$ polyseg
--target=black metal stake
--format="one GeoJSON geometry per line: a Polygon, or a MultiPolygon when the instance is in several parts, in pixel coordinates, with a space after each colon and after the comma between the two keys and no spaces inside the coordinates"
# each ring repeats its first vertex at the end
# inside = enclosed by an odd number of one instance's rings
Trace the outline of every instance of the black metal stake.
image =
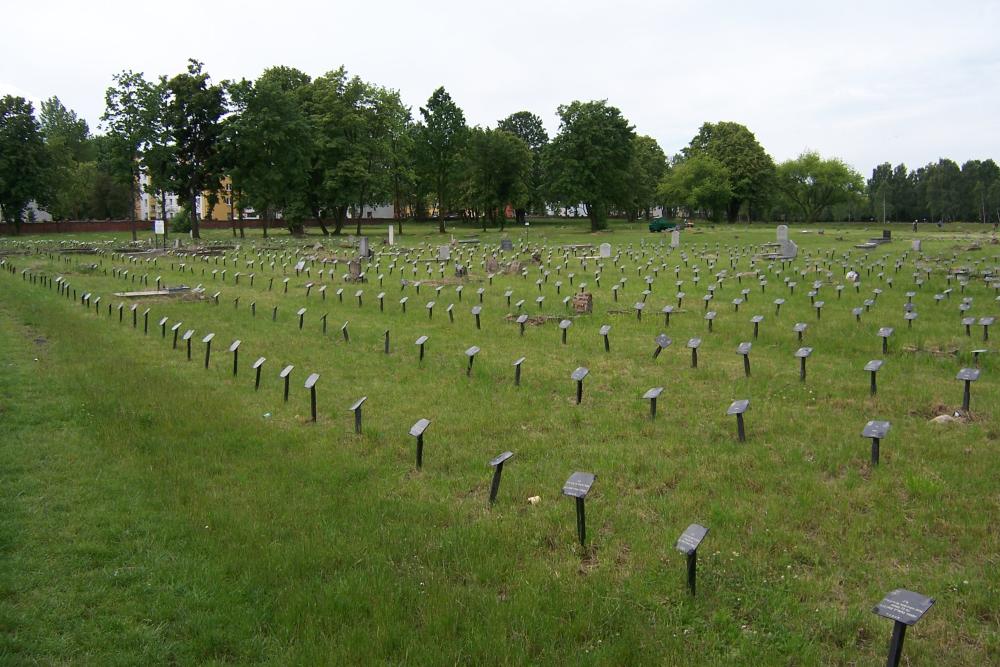
{"type": "Polygon", "coordinates": [[[498,492],[502,474],[503,462],[499,462],[494,468],[494,472],[491,483],[489,500],[490,506],[495,503],[498,492]]]}
{"type": "Polygon", "coordinates": [[[317,396],[315,384],[310,388],[311,408],[311,421],[316,423],[317,419],[317,396]]]}
{"type": "Polygon", "coordinates": [[[692,368],[697,368],[698,366],[698,361],[697,348],[692,348],[692,368]]]}
{"type": "Polygon", "coordinates": [[[907,624],[900,621],[895,621],[892,637],[890,643],[887,661],[887,667],[897,667],[900,663],[907,624]]]}
{"type": "Polygon", "coordinates": [[[746,377],[750,377],[751,375],[750,363],[748,354],[744,355],[743,356],[744,368],[746,377]]]}
{"type": "Polygon", "coordinates": [[[417,468],[420,469],[422,466],[423,443],[423,433],[417,436],[416,461],[417,468]]]}
{"type": "Polygon", "coordinates": [[[871,462],[873,466],[877,466],[879,463],[879,456],[880,438],[872,438],[871,453],[871,462]]]}
{"type": "Polygon", "coordinates": [[[583,385],[583,379],[577,381],[576,398],[576,402],[578,405],[582,403],[583,385]]]}
{"type": "Polygon", "coordinates": [[[581,497],[577,497],[576,500],[577,520],[577,524],[579,540],[581,545],[585,544],[586,533],[585,504],[585,499],[581,497]]]}
{"type": "Polygon", "coordinates": [[[871,371],[870,388],[870,395],[874,397],[877,393],[876,371],[871,371]]]}
{"type": "Polygon", "coordinates": [[[745,426],[742,412],[736,415],[737,419],[738,435],[738,440],[741,442],[745,442],[745,426]]]}
{"type": "Polygon", "coordinates": [[[689,591],[693,597],[696,593],[696,582],[697,560],[697,551],[695,550],[687,555],[687,583],[689,591]]]}
{"type": "Polygon", "coordinates": [[[964,382],[963,399],[962,410],[968,412],[970,409],[971,385],[971,380],[965,380],[964,382]]]}

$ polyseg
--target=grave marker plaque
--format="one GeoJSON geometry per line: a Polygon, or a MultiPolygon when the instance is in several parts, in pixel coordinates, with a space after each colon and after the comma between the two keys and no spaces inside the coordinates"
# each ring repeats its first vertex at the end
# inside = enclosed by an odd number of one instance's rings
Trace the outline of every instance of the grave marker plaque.
{"type": "Polygon", "coordinates": [[[576,383],[576,404],[578,405],[582,402],[583,388],[583,381],[589,373],[589,369],[585,367],[577,367],[570,376],[576,383]]]}
{"type": "Polygon", "coordinates": [[[749,358],[749,354],[752,347],[752,342],[741,342],[738,346],[737,351],[743,358],[744,369],[746,378],[751,376],[751,370],[749,358]]]}
{"type": "Polygon", "coordinates": [[[700,346],[702,342],[700,338],[692,338],[687,342],[687,346],[692,352],[692,368],[698,368],[698,356],[697,351],[700,346]]]}
{"type": "Polygon", "coordinates": [[[655,339],[656,344],[657,346],[653,353],[653,359],[657,359],[662,351],[671,345],[672,341],[666,334],[660,333],[655,339]]]}
{"type": "Polygon", "coordinates": [[[489,498],[489,505],[491,506],[495,503],[498,492],[502,474],[504,463],[513,457],[513,452],[507,451],[497,456],[488,463],[489,466],[494,468],[491,484],[489,498]]]}
{"type": "Polygon", "coordinates": [[[800,381],[805,381],[806,377],[806,360],[811,354],[813,350],[811,347],[801,347],[795,352],[795,356],[800,359],[800,381]]]}
{"type": "Polygon", "coordinates": [[[187,360],[190,361],[192,356],[192,339],[194,334],[194,330],[188,330],[183,334],[182,339],[186,342],[187,360]]]}
{"type": "Polygon", "coordinates": [[[288,365],[282,369],[279,374],[279,378],[284,379],[284,402],[288,402],[289,398],[289,393],[290,375],[294,368],[294,365],[288,365]]]}
{"type": "Polygon", "coordinates": [[[428,336],[422,335],[415,340],[415,345],[419,346],[419,361],[422,362],[424,358],[425,349],[424,348],[425,344],[428,340],[428,336]]]}
{"type": "Polygon", "coordinates": [[[513,365],[515,369],[515,386],[520,386],[522,370],[522,365],[526,358],[522,356],[513,362],[513,365]]]}
{"type": "Polygon", "coordinates": [[[424,441],[424,434],[431,421],[422,417],[410,429],[409,434],[416,438],[416,468],[422,469],[422,460],[424,441]]]}
{"type": "Polygon", "coordinates": [[[896,589],[887,594],[883,600],[874,607],[872,611],[878,615],[894,621],[894,627],[888,653],[887,662],[887,667],[897,667],[900,663],[905,636],[906,628],[918,622],[936,601],[934,599],[915,592],[903,589],[896,589]]]}
{"type": "Polygon", "coordinates": [[[311,415],[311,421],[316,423],[317,419],[316,384],[319,378],[319,374],[315,373],[311,373],[307,378],[305,382],[304,387],[310,391],[311,415]]]}
{"type": "Polygon", "coordinates": [[[749,404],[749,399],[734,400],[727,410],[727,415],[735,415],[737,419],[738,438],[740,442],[745,442],[745,427],[743,415],[748,408],[749,404]]]}
{"type": "Polygon", "coordinates": [[[656,416],[656,412],[657,400],[664,388],[662,387],[654,387],[645,392],[642,397],[645,400],[650,400],[650,416],[651,420],[655,420],[656,416]]]}
{"type": "Polygon", "coordinates": [[[871,360],[864,366],[864,370],[870,373],[870,395],[874,397],[877,393],[877,386],[876,375],[884,363],[882,360],[871,360]]]}
{"type": "Polygon", "coordinates": [[[873,467],[879,465],[880,451],[880,440],[886,436],[891,427],[891,423],[887,421],[877,421],[873,420],[868,422],[863,429],[862,436],[872,439],[871,450],[871,463],[873,467]]]}
{"type": "Polygon", "coordinates": [[[367,396],[364,396],[350,406],[349,411],[353,412],[354,418],[355,434],[361,435],[362,431],[362,405],[367,401],[367,396]]]}
{"type": "Polygon", "coordinates": [[[209,367],[210,354],[212,341],[216,335],[213,333],[209,333],[204,337],[202,342],[206,345],[206,349],[205,360],[204,365],[206,369],[209,367]]]}
{"type": "Polygon", "coordinates": [[[472,346],[464,352],[468,359],[468,363],[466,371],[467,376],[471,376],[472,369],[475,356],[479,353],[480,349],[478,346],[472,346]]]}
{"type": "Polygon", "coordinates": [[[563,486],[562,494],[574,498],[576,502],[577,525],[579,541],[582,547],[585,544],[586,534],[585,500],[596,478],[594,474],[585,472],[574,472],[563,486]]]}
{"type": "Polygon", "coordinates": [[[708,529],[698,524],[691,524],[684,531],[675,544],[675,548],[686,556],[687,560],[687,582],[689,591],[692,596],[696,594],[697,550],[709,531],[708,529]]]}
{"type": "Polygon", "coordinates": [[[979,379],[980,371],[978,368],[962,368],[955,378],[964,382],[963,399],[962,410],[966,412],[970,411],[970,401],[971,383],[979,379]]]}

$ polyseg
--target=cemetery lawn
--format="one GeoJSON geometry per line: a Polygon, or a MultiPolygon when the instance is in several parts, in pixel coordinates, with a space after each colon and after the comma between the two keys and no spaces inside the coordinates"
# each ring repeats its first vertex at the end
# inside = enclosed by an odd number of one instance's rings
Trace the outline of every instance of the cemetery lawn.
{"type": "MultiPolygon", "coordinates": [[[[893,242],[865,252],[852,246],[880,234],[881,227],[791,227],[800,255],[792,264],[757,262],[769,281],[763,292],[742,249],[774,240],[774,226],[705,226],[682,234],[682,247],[668,255],[670,234],[651,234],[640,224],[591,235],[564,221],[509,231],[513,241],[554,248],[547,282],[524,254],[528,276],[498,274],[490,286],[481,263],[484,246],[460,246],[476,254],[460,302],[453,273],[437,274],[438,235],[427,226],[407,225],[403,247],[427,246],[418,265],[419,294],[383,261],[365,285],[343,283],[349,251],[322,237],[261,239],[256,229],[226,259],[160,256],[155,266],[110,254],[127,235],[81,236],[78,241],[112,241],[101,255],[7,254],[17,273],[0,270],[0,664],[538,664],[883,665],[892,624],[871,611],[887,592],[903,587],[936,598],[936,604],[906,635],[903,665],[979,665],[1000,663],[1000,327],[965,335],[958,306],[968,296],[976,319],[999,314],[995,291],[981,279],[946,282],[946,268],[997,267],[999,250],[981,226],[892,226],[893,242]],[[597,287],[595,260],[562,265],[561,245],[606,241],[622,252],[623,274],[608,260],[597,287]],[[203,297],[126,300],[113,292],[143,289],[131,275],[207,288],[203,297]],[[587,545],[578,545],[573,501],[559,492],[574,470],[597,474],[587,501],[587,545]],[[687,593],[685,558],[673,545],[691,522],[710,528],[699,553],[697,597],[687,593]],[[929,421],[961,408],[963,384],[954,377],[980,347],[982,377],[971,386],[971,419],[945,425],[929,421]],[[341,259],[335,277],[295,276],[295,259],[319,242],[341,259]],[[892,422],[875,469],[861,430],[873,418],[892,422]],[[561,303],[585,281],[594,295],[594,314],[575,317],[561,303]],[[519,335],[503,292],[510,288],[529,316],[551,316],[519,335]],[[489,509],[490,458],[510,450],[497,503],[489,509]],[[36,276],[64,277],[77,293],[77,302],[21,275],[23,269],[36,276]],[[408,429],[420,418],[430,419],[421,471],[408,429]],[[729,404],[747,398],[747,443],[738,443],[729,404]],[[171,344],[170,326],[194,330],[191,362],[171,344]],[[708,308],[719,313],[709,334],[702,297],[722,269],[729,270],[708,308]],[[311,423],[306,376],[318,372],[318,423],[311,423]],[[914,237],[923,238],[924,285],[914,285],[914,237]],[[570,374],[580,365],[591,369],[578,407],[570,374]],[[658,270],[640,322],[633,309],[654,266],[658,270]],[[884,358],[874,398],[863,365],[884,358]],[[293,363],[290,401],[284,404],[278,371],[293,363]],[[677,302],[675,280],[687,295],[666,326],[660,308],[677,302]],[[348,407],[367,395],[360,437],[348,407]],[[662,385],[655,422],[642,393],[662,385]],[[255,244],[277,263],[247,268],[255,244]],[[822,280],[820,318],[807,295],[814,280],[822,280]],[[859,291],[845,282],[843,260],[862,274],[859,291]],[[750,378],[735,348],[752,340],[750,378]],[[903,316],[909,290],[919,316],[909,329],[903,316]],[[883,290],[859,324],[850,311],[883,290]],[[794,352],[812,346],[804,383],[794,352]],[[102,297],[99,313],[78,303],[85,291],[102,297]],[[521,388],[513,386],[513,360],[525,355],[521,388]],[[485,287],[481,331],[470,312],[485,287]],[[702,337],[697,370],[685,343],[702,337]],[[266,356],[258,393],[250,365],[266,356]],[[877,329],[895,327],[884,356],[877,329]],[[464,349],[481,347],[469,377],[464,349]],[[202,337],[215,332],[207,371],[202,337]],[[653,360],[659,333],[673,343],[653,360]],[[413,340],[429,336],[422,365],[413,340]],[[229,344],[241,339],[237,377],[229,344]],[[796,321],[809,324],[801,344],[791,328],[796,321]],[[610,323],[610,354],[597,332],[610,323]],[[559,318],[574,319],[562,345],[559,318]],[[757,341],[749,318],[764,315],[757,341]],[[616,303],[610,286],[627,277],[616,303]],[[130,304],[138,303],[138,328],[132,327],[130,304]],[[384,330],[390,330],[391,354],[383,354],[384,330]],[[734,309],[744,287],[750,300],[734,309]],[[295,311],[307,308],[302,331],[295,311]],[[169,317],[165,340],[157,324],[169,317]]],[[[0,240],[0,251],[44,247],[38,238],[0,240]]],[[[465,228],[455,232],[497,246],[502,235],[465,228]]],[[[208,240],[231,243],[229,232],[212,232],[208,240]]]]}

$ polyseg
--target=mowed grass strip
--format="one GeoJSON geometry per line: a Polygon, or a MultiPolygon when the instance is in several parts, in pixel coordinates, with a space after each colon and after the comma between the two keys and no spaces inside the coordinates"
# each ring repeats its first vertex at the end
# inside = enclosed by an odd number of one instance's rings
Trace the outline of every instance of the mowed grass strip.
{"type": "MultiPolygon", "coordinates": [[[[432,326],[418,300],[414,314],[379,314],[369,285],[363,310],[346,300],[337,315],[352,318],[352,344],[302,331],[290,314],[317,297],[282,300],[280,322],[231,307],[194,303],[148,304],[202,334],[217,331],[212,370],[202,370],[200,343],[190,364],[159,337],[131,330],[6,273],[0,280],[13,382],[4,377],[4,414],[29,421],[3,444],[11,524],[4,543],[26,566],[11,569],[3,610],[14,631],[4,636],[7,655],[45,661],[179,661],[659,663],[692,654],[708,663],[841,664],[881,660],[890,627],[868,611],[887,590],[906,585],[940,600],[909,638],[905,655],[916,664],[966,664],[997,656],[996,496],[996,383],[985,371],[972,396],[977,422],[944,430],[926,424],[925,409],[961,398],[952,359],[896,352],[880,375],[880,398],[868,399],[864,360],[878,357],[874,313],[856,328],[845,304],[818,323],[800,286],[777,322],[770,314],[752,354],[754,376],[744,380],[735,344],[750,337],[749,312],[729,313],[732,284],[720,290],[715,338],[707,336],[694,289],[691,316],[671,324],[675,343],[654,365],[649,358],[659,317],[615,316],[612,355],[604,355],[596,331],[604,316],[578,321],[564,350],[553,322],[518,339],[515,326],[498,323],[499,282],[485,332],[475,332],[466,304],[455,328],[436,310],[428,360],[419,369],[411,338],[432,326]],[[576,547],[572,503],[557,496],[563,480],[577,468],[599,474],[588,504],[590,546],[576,547]],[[685,596],[683,558],[672,549],[675,538],[691,520],[713,528],[701,551],[699,598],[685,596]],[[860,426],[876,416],[893,420],[880,471],[868,470],[860,426]],[[513,449],[496,509],[486,510],[489,457],[513,449]],[[747,446],[735,445],[735,424],[723,414],[730,399],[752,397],[747,446]],[[808,320],[809,382],[799,385],[790,324],[808,320]],[[408,426],[422,416],[431,418],[423,472],[415,472],[408,426]],[[320,372],[321,423],[308,425],[308,397],[300,385],[311,371],[320,372]],[[591,367],[583,406],[573,406],[569,370],[582,363],[591,367]],[[276,370],[285,362],[297,363],[291,404],[282,405],[276,370]],[[657,422],[649,423],[641,390],[668,384],[657,422]],[[270,357],[267,384],[254,395],[248,366],[259,352],[270,357]],[[347,405],[368,394],[364,437],[353,437],[347,405]],[[692,334],[706,338],[701,369],[692,374],[684,341],[692,334]],[[229,378],[228,340],[244,338],[241,378],[229,378]],[[510,362],[522,353],[529,357],[523,390],[512,389],[510,362]],[[463,349],[483,345],[472,378],[465,378],[463,349]],[[388,320],[394,333],[394,354],[380,355],[380,335],[388,320]],[[125,566],[137,568],[130,579],[108,579],[125,566]],[[529,507],[523,499],[538,493],[543,503],[529,507]]],[[[924,304],[911,342],[920,347],[963,340],[953,312],[934,325],[924,304]]],[[[108,295],[122,284],[110,278],[71,276],[108,295]]],[[[899,284],[880,310],[899,320],[903,287],[899,284]]],[[[785,290],[774,280],[766,303],[785,290]]]]}

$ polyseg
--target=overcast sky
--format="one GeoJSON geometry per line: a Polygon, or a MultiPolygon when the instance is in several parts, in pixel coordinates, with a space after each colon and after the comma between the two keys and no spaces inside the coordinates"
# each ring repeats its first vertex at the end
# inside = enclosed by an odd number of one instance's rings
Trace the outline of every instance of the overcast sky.
{"type": "Polygon", "coordinates": [[[112,0],[96,3],[36,0],[4,4],[0,53],[0,94],[19,94],[35,102],[56,95],[96,128],[111,75],[127,68],[151,77],[181,73],[189,56],[202,61],[213,79],[256,78],[265,67],[288,64],[316,77],[341,65],[368,81],[399,90],[415,114],[436,87],[444,85],[472,124],[491,125],[512,112],[528,109],[541,117],[552,135],[558,129],[557,106],[575,100],[608,99],[643,133],[654,137],[669,156],[687,144],[703,121],[729,120],[745,124],[778,162],[808,149],[844,159],[866,175],[882,161],[918,166],[942,157],[1000,159],[1000,2],[959,0],[927,2],[921,0],[856,2],[663,0],[572,1],[338,0],[327,3],[245,0],[143,2],[112,0]]]}

